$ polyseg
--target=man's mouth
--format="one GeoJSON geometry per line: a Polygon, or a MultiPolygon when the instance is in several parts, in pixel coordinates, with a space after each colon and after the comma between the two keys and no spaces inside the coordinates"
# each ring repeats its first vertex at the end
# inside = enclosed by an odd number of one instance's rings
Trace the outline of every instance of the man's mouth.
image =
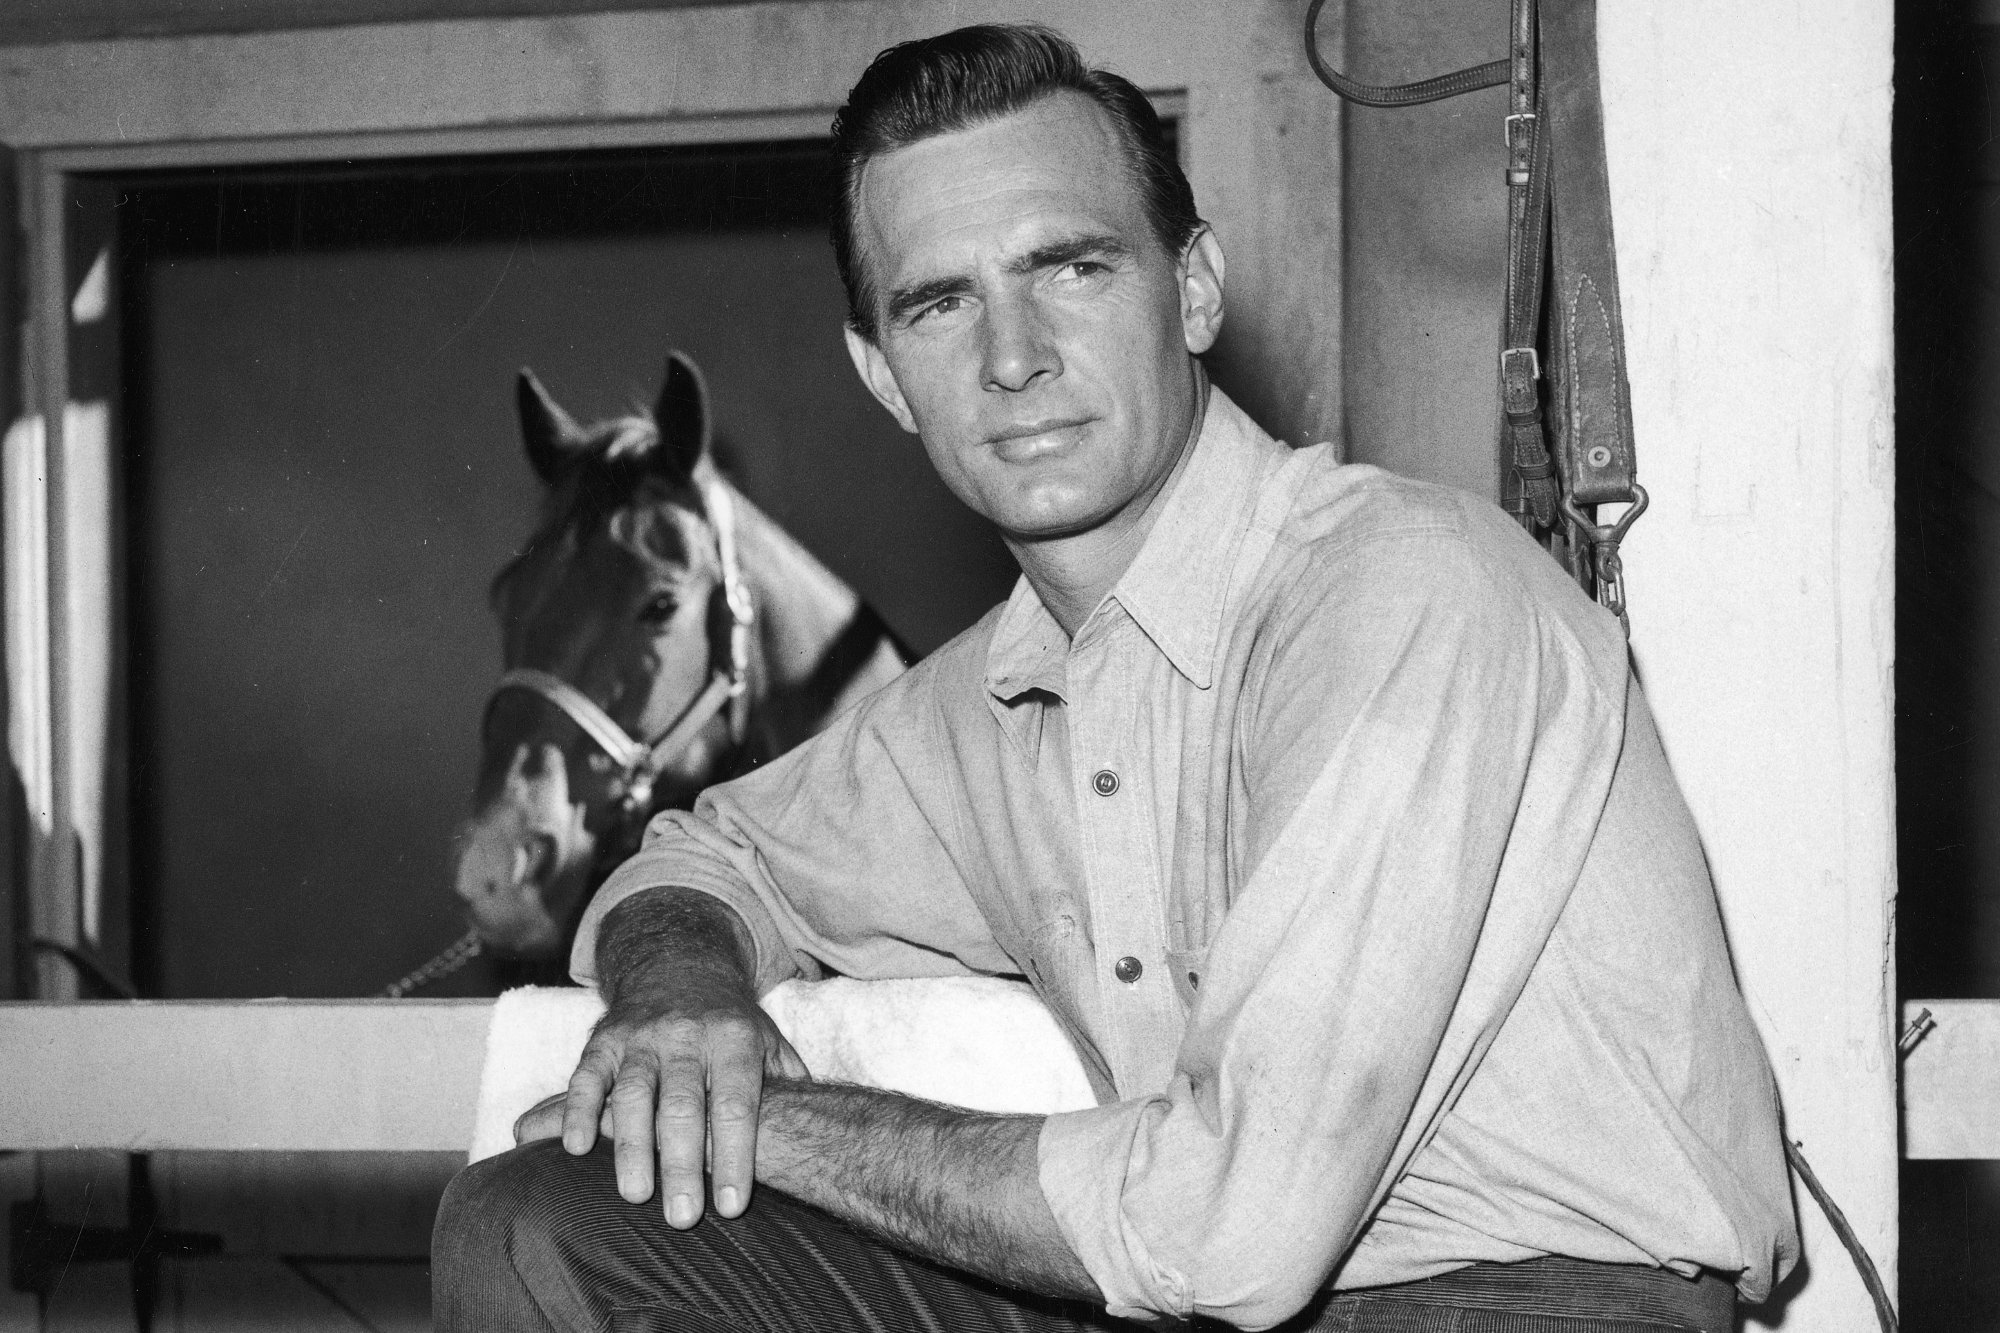
{"type": "Polygon", "coordinates": [[[1051,418],[1036,421],[1013,424],[989,433],[988,443],[1001,459],[1008,462],[1025,462],[1067,449],[1075,444],[1089,422],[1089,418],[1051,418]]]}

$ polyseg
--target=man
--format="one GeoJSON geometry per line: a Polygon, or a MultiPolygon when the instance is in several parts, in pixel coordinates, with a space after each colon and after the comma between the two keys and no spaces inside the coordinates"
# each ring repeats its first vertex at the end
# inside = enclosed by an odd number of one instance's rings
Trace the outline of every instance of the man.
{"type": "Polygon", "coordinates": [[[1023,570],[1009,602],[793,754],[658,821],[586,916],[572,970],[604,987],[608,1010],[565,1095],[523,1117],[520,1149],[461,1175],[441,1211],[435,1257],[441,1327],[1065,1329],[1161,1316],[1328,1329],[1450,1328],[1470,1308],[1487,1330],[1729,1328],[1734,1290],[1759,1299],[1796,1253],[1770,1074],[1734,983],[1699,845],[1628,667],[1620,630],[1491,504],[1273,442],[1207,381],[1198,360],[1221,328],[1224,262],[1142,97],[1045,30],[979,27],[892,49],[867,70],[835,124],[844,201],[834,228],[858,373],[962,499],[997,525],[1023,570]],[[1032,981],[1084,1055],[1102,1104],[1048,1118],[969,1114],[867,1089],[815,1084],[754,1003],[772,984],[829,967],[857,977],[1019,972],[1032,981]]]}

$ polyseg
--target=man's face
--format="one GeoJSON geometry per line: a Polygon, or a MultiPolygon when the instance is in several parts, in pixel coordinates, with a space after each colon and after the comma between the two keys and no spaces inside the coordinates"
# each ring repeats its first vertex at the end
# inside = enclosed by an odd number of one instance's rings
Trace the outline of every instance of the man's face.
{"type": "Polygon", "coordinates": [[[861,176],[855,219],[858,247],[876,295],[879,341],[848,335],[862,377],[906,429],[918,432],[935,467],[954,493],[1020,543],[1067,536],[1144,511],[1171,473],[1193,428],[1199,393],[1191,355],[1211,346],[1221,321],[1221,256],[1206,232],[1185,260],[1164,250],[1149,225],[1114,125],[1089,99],[1065,91],[998,120],[901,148],[868,162],[861,176]]]}

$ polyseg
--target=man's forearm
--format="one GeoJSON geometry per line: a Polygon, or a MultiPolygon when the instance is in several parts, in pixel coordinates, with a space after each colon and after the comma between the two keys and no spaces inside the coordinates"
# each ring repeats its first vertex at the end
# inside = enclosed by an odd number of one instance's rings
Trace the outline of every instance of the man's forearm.
{"type": "Polygon", "coordinates": [[[761,1181],[856,1224],[912,1252],[1016,1288],[1057,1296],[1101,1301],[1097,1287],[1064,1240],[1039,1185],[1037,1151],[1042,1117],[986,1115],[855,1085],[771,1081],[766,1085],[757,1145],[757,1177],[761,1181]]]}

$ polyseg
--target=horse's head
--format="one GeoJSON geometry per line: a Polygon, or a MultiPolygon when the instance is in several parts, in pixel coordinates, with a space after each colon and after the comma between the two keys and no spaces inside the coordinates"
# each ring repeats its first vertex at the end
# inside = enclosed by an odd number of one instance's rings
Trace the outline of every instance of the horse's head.
{"type": "Polygon", "coordinates": [[[548,488],[544,517],[522,553],[500,573],[492,588],[507,670],[486,711],[474,811],[460,838],[456,886],[483,941],[497,953],[536,958],[555,957],[568,939],[601,863],[627,853],[651,810],[686,800],[719,774],[740,723],[748,637],[748,597],[734,567],[729,498],[708,457],[708,414],[702,378],[690,360],[675,352],[655,411],[580,427],[526,370],[519,376],[518,403],[528,459],[548,488]]]}

